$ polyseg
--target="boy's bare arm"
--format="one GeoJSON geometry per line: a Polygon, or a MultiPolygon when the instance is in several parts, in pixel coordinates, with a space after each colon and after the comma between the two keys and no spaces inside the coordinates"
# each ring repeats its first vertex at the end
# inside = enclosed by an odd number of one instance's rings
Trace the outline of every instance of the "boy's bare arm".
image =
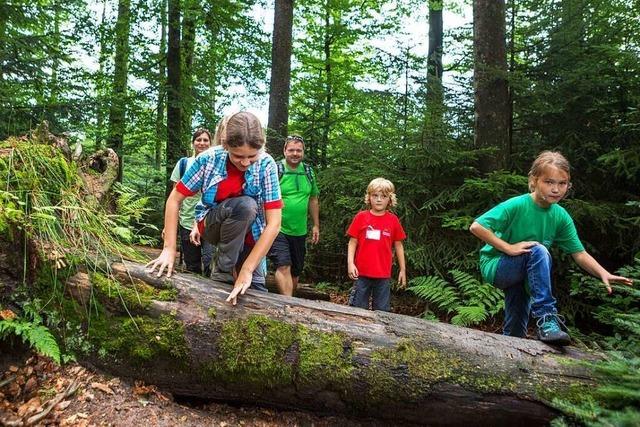
{"type": "Polygon", "coordinates": [[[633,280],[628,278],[611,274],[594,259],[590,254],[585,251],[581,251],[572,254],[573,259],[579,266],[590,274],[600,279],[605,285],[609,294],[613,293],[610,284],[611,282],[629,285],[633,285],[633,280]]]}
{"type": "Polygon", "coordinates": [[[527,241],[510,244],[497,236],[490,230],[481,225],[476,221],[474,221],[469,229],[472,234],[498,250],[510,256],[515,256],[531,252],[529,248],[539,243],[534,241],[527,241]]]}
{"type": "Polygon", "coordinates": [[[359,274],[354,262],[356,247],[357,249],[357,239],[352,237],[351,237],[348,244],[348,274],[351,279],[357,279],[359,274]]]}
{"type": "Polygon", "coordinates": [[[407,281],[406,278],[406,267],[404,249],[402,241],[394,241],[394,247],[399,266],[399,271],[398,282],[401,289],[405,289],[407,281]]]}

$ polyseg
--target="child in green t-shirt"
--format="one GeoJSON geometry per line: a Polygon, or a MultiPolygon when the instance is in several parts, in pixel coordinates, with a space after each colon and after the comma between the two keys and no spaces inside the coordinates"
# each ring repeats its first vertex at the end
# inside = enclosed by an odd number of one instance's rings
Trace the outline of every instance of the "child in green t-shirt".
{"type": "Polygon", "coordinates": [[[505,320],[503,333],[510,336],[525,337],[530,313],[537,319],[538,339],[552,344],[565,345],[570,343],[570,336],[560,327],[564,324],[557,312],[556,301],[552,294],[551,283],[551,257],[548,249],[555,243],[566,253],[570,254],[579,266],[602,281],[611,294],[611,281],[631,285],[633,280],[611,274],[586,252],[579,239],[572,219],[565,209],[557,204],[571,187],[569,162],[558,152],[544,151],[536,158],[529,173],[529,193],[512,198],[499,204],[476,219],[469,229],[475,236],[486,243],[480,251],[480,269],[485,280],[504,291],[505,295],[505,320]]]}

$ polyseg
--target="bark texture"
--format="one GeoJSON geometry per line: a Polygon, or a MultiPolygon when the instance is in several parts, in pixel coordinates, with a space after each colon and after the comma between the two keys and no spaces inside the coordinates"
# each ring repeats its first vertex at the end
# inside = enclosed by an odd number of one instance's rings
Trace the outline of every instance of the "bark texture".
{"type": "Polygon", "coordinates": [[[231,287],[187,274],[177,274],[170,279],[147,275],[141,263],[112,264],[111,274],[118,282],[94,274],[76,276],[67,282],[67,291],[82,305],[88,304],[91,293],[97,298],[100,315],[92,320],[87,333],[96,350],[84,360],[114,374],[155,384],[176,395],[304,409],[434,425],[490,425],[512,423],[547,423],[558,414],[546,404],[554,397],[578,392],[590,386],[589,373],[568,361],[587,357],[573,348],[552,348],[537,341],[514,338],[383,312],[375,312],[323,302],[250,291],[234,307],[224,301],[231,287]],[[121,302],[127,303],[126,315],[121,302]]]}
{"type": "Polygon", "coordinates": [[[288,116],[291,70],[292,36],[294,1],[290,0],[276,0],[274,11],[274,25],[272,49],[272,60],[269,105],[268,126],[268,148],[271,153],[276,155],[283,152],[283,144],[288,132],[288,116]]]}
{"type": "Polygon", "coordinates": [[[480,169],[484,172],[490,172],[503,167],[505,154],[508,143],[510,113],[507,74],[505,27],[505,0],[473,0],[474,32],[474,86],[475,108],[474,139],[476,148],[487,148],[495,150],[482,158],[480,162],[480,169]]]}

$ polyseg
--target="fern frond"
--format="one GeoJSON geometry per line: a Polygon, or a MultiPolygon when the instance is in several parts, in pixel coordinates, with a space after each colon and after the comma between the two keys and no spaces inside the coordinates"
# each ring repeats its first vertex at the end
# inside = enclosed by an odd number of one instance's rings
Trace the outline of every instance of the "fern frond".
{"type": "Polygon", "coordinates": [[[412,280],[408,289],[418,296],[434,304],[441,310],[451,313],[460,305],[460,300],[456,289],[449,283],[443,279],[437,276],[421,276],[412,280]]]}
{"type": "Polygon", "coordinates": [[[480,323],[486,320],[488,313],[484,306],[460,306],[456,309],[458,313],[451,319],[451,323],[455,325],[462,326],[468,326],[480,323]]]}
{"type": "Polygon", "coordinates": [[[22,320],[0,320],[0,339],[12,334],[21,338],[23,342],[28,343],[30,347],[34,349],[39,353],[50,358],[59,363],[61,358],[59,347],[54,337],[51,333],[48,328],[41,324],[37,324],[22,320]]]}

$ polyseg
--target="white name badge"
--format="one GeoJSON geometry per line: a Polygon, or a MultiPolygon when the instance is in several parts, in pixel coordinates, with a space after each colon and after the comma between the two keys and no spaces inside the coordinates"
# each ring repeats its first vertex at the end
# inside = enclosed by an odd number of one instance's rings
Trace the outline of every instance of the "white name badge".
{"type": "Polygon", "coordinates": [[[373,240],[380,240],[381,238],[381,230],[380,230],[369,228],[366,232],[366,239],[373,240]]]}

